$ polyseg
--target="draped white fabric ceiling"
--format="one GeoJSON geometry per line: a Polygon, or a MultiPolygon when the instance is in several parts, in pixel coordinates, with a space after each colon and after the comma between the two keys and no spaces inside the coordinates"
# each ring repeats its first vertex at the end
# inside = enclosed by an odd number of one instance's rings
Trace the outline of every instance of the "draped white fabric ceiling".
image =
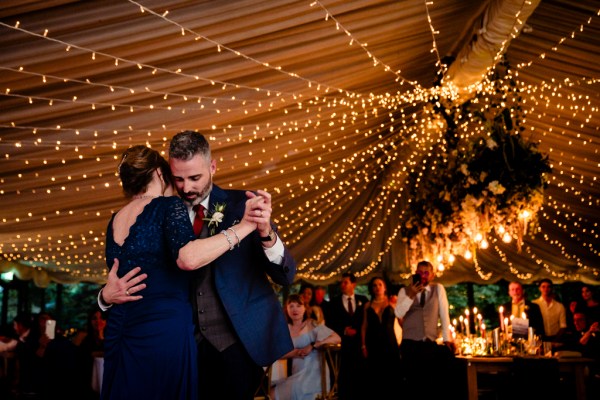
{"type": "Polygon", "coordinates": [[[0,2],[0,271],[12,270],[42,286],[50,282],[101,281],[105,280],[104,241],[107,220],[124,202],[115,172],[119,155],[130,145],[144,143],[164,152],[173,133],[190,128],[209,135],[218,164],[216,183],[225,188],[267,189],[275,198],[274,218],[299,264],[298,278],[325,283],[334,282],[343,271],[354,271],[364,280],[372,273],[383,272],[396,281],[409,277],[405,244],[399,234],[406,197],[402,188],[387,186],[391,175],[401,179],[414,163],[423,158],[444,132],[424,133],[430,108],[423,95],[433,87],[444,56],[460,56],[452,67],[456,84],[478,81],[475,38],[497,40],[489,64],[505,51],[525,91],[526,135],[549,155],[553,170],[540,218],[540,232],[527,239],[520,254],[513,245],[494,240],[487,250],[478,251],[478,265],[460,258],[438,278],[443,282],[493,282],[502,278],[528,282],[546,275],[555,281],[580,280],[598,283],[599,162],[600,88],[600,9],[597,1],[473,1],[457,0],[409,1],[341,0],[207,1],[175,0],[101,1],[46,0],[0,2]],[[513,39],[509,41],[489,25],[495,10],[509,10],[513,39]]]}

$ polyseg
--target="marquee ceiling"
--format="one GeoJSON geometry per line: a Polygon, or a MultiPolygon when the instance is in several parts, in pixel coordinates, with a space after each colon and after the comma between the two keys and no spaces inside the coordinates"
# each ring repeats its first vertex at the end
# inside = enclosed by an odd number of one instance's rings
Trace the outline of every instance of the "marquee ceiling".
{"type": "Polygon", "coordinates": [[[54,0],[48,1],[2,1],[0,14],[0,271],[12,270],[44,287],[51,280],[65,283],[80,281],[103,282],[106,271],[104,256],[105,228],[111,214],[124,204],[116,173],[117,159],[127,146],[143,143],[165,152],[171,135],[190,128],[209,135],[218,164],[216,183],[225,188],[267,189],[274,197],[274,218],[299,265],[298,278],[325,283],[334,282],[344,270],[355,272],[363,279],[383,271],[396,282],[410,275],[406,246],[400,234],[407,197],[403,186],[390,185],[390,176],[404,183],[407,173],[430,153],[444,132],[427,128],[432,118],[430,100],[437,74],[445,72],[445,56],[457,58],[444,82],[453,81],[463,99],[473,94],[460,86],[480,82],[487,68],[493,67],[505,52],[525,93],[526,137],[539,144],[539,150],[549,155],[553,170],[539,219],[540,231],[525,240],[522,250],[492,237],[489,249],[477,252],[477,263],[460,257],[440,274],[441,282],[493,282],[502,278],[528,282],[546,276],[557,282],[577,280],[599,283],[600,259],[598,254],[600,83],[600,10],[596,1],[555,0],[543,1],[475,1],[453,0],[421,1],[330,0],[224,1],[159,0],[83,1],[54,0]],[[480,45],[492,46],[487,58],[480,45]]]}

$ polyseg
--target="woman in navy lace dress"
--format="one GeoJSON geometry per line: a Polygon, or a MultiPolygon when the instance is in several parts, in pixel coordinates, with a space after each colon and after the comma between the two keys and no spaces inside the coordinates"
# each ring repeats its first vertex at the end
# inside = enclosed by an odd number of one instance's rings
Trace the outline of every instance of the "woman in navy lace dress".
{"type": "Polygon", "coordinates": [[[120,277],[139,265],[148,276],[141,300],[115,305],[110,309],[105,334],[105,361],[101,399],[137,399],[197,399],[196,347],[190,298],[188,270],[199,268],[231,249],[231,239],[235,245],[257,227],[249,214],[250,210],[260,208],[261,197],[257,196],[247,201],[243,221],[229,228],[229,232],[236,231],[232,238],[224,234],[196,240],[186,207],[179,197],[173,197],[169,165],[158,152],[145,146],[134,146],[123,153],[119,171],[124,193],[130,201],[110,219],[106,236],[106,260],[109,267],[117,259],[120,277]]]}

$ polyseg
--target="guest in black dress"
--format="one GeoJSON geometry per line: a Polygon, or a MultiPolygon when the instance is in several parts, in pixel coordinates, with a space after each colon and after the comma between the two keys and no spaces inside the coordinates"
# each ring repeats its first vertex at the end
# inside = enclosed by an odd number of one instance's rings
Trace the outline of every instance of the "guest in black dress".
{"type": "Polygon", "coordinates": [[[387,285],[384,279],[380,277],[373,277],[368,286],[371,300],[365,304],[363,320],[361,331],[362,335],[362,353],[366,360],[366,372],[369,385],[369,396],[376,398],[384,398],[392,393],[397,393],[399,389],[398,379],[401,375],[399,344],[395,331],[395,324],[397,320],[394,309],[389,300],[387,290],[387,285]]]}

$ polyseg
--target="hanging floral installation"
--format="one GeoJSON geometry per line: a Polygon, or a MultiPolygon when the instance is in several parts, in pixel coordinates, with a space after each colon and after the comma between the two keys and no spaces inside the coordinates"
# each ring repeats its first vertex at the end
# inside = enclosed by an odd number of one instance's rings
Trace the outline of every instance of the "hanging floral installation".
{"type": "Polygon", "coordinates": [[[488,248],[492,233],[506,243],[515,241],[519,251],[526,233],[534,234],[538,230],[536,214],[543,204],[544,190],[548,186],[547,176],[551,171],[548,157],[538,151],[537,144],[523,136],[525,119],[518,84],[511,75],[510,66],[504,61],[471,101],[457,106],[443,106],[437,101],[435,109],[446,121],[447,128],[444,138],[428,158],[422,159],[421,169],[415,169],[409,177],[410,201],[405,216],[402,233],[409,246],[410,264],[414,266],[421,259],[431,260],[441,270],[451,265],[457,256],[476,260],[476,250],[488,248]]]}

